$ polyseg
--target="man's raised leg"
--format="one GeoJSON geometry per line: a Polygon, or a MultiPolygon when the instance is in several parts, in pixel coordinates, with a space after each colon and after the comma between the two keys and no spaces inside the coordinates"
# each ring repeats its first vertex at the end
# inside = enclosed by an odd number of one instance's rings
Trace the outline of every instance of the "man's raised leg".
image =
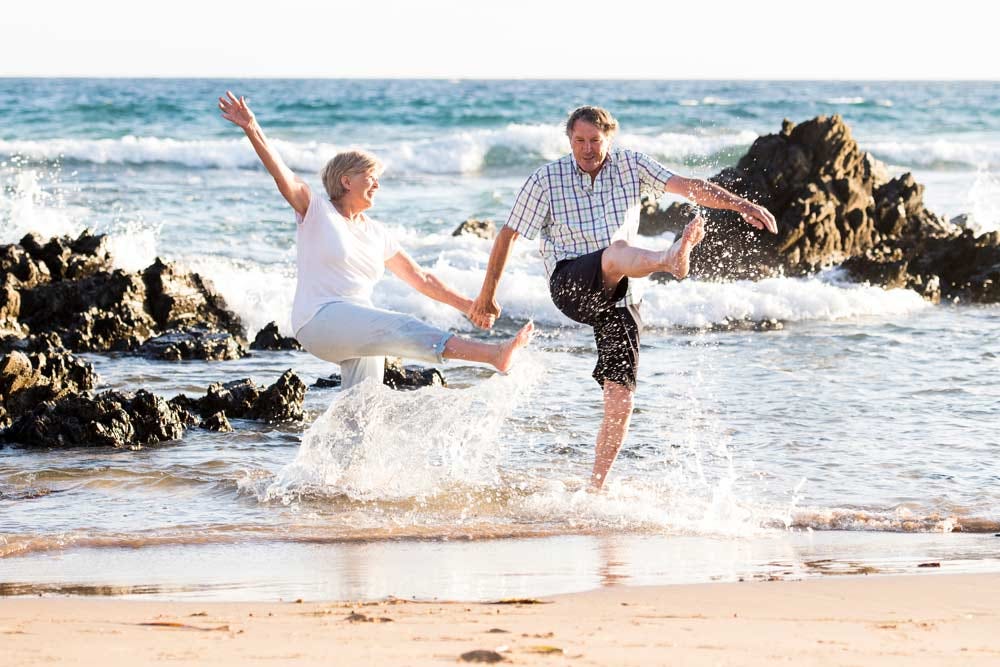
{"type": "Polygon", "coordinates": [[[628,432],[633,406],[634,391],[626,386],[606,379],[603,387],[604,407],[604,417],[597,438],[595,452],[595,460],[591,477],[591,488],[595,490],[601,489],[614,462],[628,432]]]}
{"type": "Polygon", "coordinates": [[[682,234],[669,249],[662,251],[653,251],[635,247],[624,241],[616,241],[603,252],[602,259],[602,271],[606,290],[613,291],[623,277],[638,278],[646,277],[655,272],[667,271],[679,279],[688,275],[691,251],[705,236],[703,220],[699,216],[686,226],[682,234]]]}

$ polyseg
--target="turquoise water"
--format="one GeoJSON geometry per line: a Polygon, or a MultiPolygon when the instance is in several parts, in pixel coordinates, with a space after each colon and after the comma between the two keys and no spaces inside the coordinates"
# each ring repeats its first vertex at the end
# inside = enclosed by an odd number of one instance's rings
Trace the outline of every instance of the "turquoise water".
{"type": "MultiPolygon", "coordinates": [[[[337,544],[363,540],[554,537],[735,540],[741,544],[809,530],[932,533],[945,537],[954,530],[988,533],[1000,529],[1000,387],[1000,310],[996,306],[930,305],[911,292],[845,284],[835,271],[808,278],[722,284],[691,281],[647,288],[639,390],[633,427],[604,497],[582,492],[600,416],[600,392],[589,376],[594,356],[592,335],[561,317],[548,300],[535,245],[520,242],[501,285],[502,334],[533,318],[541,330],[531,351],[508,378],[474,365],[451,364],[443,369],[453,388],[404,395],[378,390],[362,397],[382,415],[361,450],[342,433],[357,406],[333,390],[308,392],[306,423],[271,427],[239,421],[232,435],[190,431],[183,440],[137,452],[0,450],[0,581],[16,581],[40,558],[148,546],[162,549],[259,545],[280,556],[283,544],[337,544]],[[779,331],[713,333],[713,325],[740,319],[782,321],[779,331]]],[[[219,118],[215,99],[227,89],[247,95],[262,125],[290,165],[318,189],[317,170],[339,149],[358,145],[374,151],[388,164],[373,214],[385,222],[412,256],[470,296],[478,290],[491,244],[449,234],[466,217],[502,219],[530,170],[567,150],[559,124],[567,111],[582,102],[607,106],[623,125],[618,143],[648,152],[679,173],[704,176],[734,163],[756,137],[819,114],[843,114],[858,142],[897,173],[914,171],[931,209],[947,217],[968,213],[979,232],[1000,228],[1000,83],[161,80],[0,80],[0,243],[16,242],[27,231],[76,234],[85,227],[110,234],[118,265],[137,270],[161,255],[209,276],[253,332],[273,319],[287,331],[294,278],[293,218],[239,130],[219,118]]],[[[150,389],[165,396],[203,392],[210,383],[250,376],[268,384],[290,367],[310,382],[337,369],[302,353],[261,353],[238,362],[177,364],[89,354],[105,388],[150,389]]],[[[376,302],[469,335],[481,335],[463,317],[387,278],[377,289],[376,302]]],[[[651,248],[670,244],[667,236],[645,239],[651,248]]]]}

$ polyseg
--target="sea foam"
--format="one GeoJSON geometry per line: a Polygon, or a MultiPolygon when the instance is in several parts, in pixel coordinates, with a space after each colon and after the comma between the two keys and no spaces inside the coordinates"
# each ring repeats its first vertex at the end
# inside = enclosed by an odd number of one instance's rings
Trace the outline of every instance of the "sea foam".
{"type": "Polygon", "coordinates": [[[418,392],[398,392],[371,380],[337,394],[327,410],[307,428],[296,458],[261,493],[260,500],[290,502],[303,495],[344,496],[357,500],[397,500],[453,492],[455,487],[467,488],[494,487],[500,483],[499,468],[508,454],[504,439],[498,437],[502,426],[520,402],[526,399],[543,375],[543,364],[533,359],[531,353],[522,350],[519,361],[508,375],[496,375],[462,390],[431,386],[418,392]]]}
{"type": "MultiPolygon", "coordinates": [[[[433,137],[394,141],[376,140],[369,146],[386,164],[388,174],[452,174],[475,173],[488,169],[537,164],[566,154],[568,147],[563,128],[558,125],[511,124],[501,129],[480,129],[445,132],[433,137]]],[[[33,160],[66,161],[101,164],[142,165],[169,164],[201,169],[257,168],[260,162],[246,138],[186,140],[170,138],[126,136],[118,139],[86,139],[10,140],[0,141],[0,154],[20,155],[33,160]]],[[[757,137],[753,132],[740,131],[717,134],[702,134],[669,132],[652,135],[624,134],[617,139],[620,146],[646,152],[664,161],[677,161],[712,155],[720,151],[747,147],[757,137]]],[[[350,146],[319,141],[294,141],[272,138],[271,142],[293,170],[316,172],[334,155],[350,146]]]]}

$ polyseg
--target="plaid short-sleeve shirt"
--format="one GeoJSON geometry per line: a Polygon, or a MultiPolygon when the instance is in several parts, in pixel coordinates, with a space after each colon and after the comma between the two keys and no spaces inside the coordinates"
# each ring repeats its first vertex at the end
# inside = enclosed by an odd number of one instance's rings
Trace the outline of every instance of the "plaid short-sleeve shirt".
{"type": "MultiPolygon", "coordinates": [[[[574,258],[609,247],[612,242],[621,239],[631,242],[637,234],[642,193],[650,193],[659,199],[672,173],[649,156],[635,151],[619,149],[610,151],[605,164],[592,184],[590,175],[581,170],[571,154],[541,167],[529,178],[519,193],[506,224],[521,235],[533,240],[540,236],[540,247],[547,273],[551,275],[558,261],[574,258]]],[[[630,286],[624,302],[632,306],[641,300],[634,281],[630,279],[630,286]]]]}

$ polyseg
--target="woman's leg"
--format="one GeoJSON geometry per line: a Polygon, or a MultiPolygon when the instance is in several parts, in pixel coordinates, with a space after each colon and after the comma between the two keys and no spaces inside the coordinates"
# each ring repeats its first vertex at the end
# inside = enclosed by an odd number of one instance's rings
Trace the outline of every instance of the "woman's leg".
{"type": "Polygon", "coordinates": [[[453,335],[448,339],[443,352],[443,358],[473,361],[491,364],[501,372],[506,372],[512,364],[514,353],[529,342],[534,328],[533,323],[529,322],[513,337],[499,344],[482,342],[453,335]]]}
{"type": "Polygon", "coordinates": [[[490,364],[505,373],[511,365],[514,352],[529,342],[534,327],[530,322],[513,337],[501,343],[488,343],[463,338],[429,325],[411,316],[392,311],[346,303],[334,303],[326,306],[297,333],[298,340],[309,353],[326,360],[341,364],[341,360],[366,357],[395,356],[438,363],[447,358],[474,361],[490,364]]]}
{"type": "Polygon", "coordinates": [[[369,379],[375,379],[380,385],[383,381],[384,375],[385,359],[382,355],[341,360],[340,364],[341,372],[341,389],[346,390],[369,379]]]}

